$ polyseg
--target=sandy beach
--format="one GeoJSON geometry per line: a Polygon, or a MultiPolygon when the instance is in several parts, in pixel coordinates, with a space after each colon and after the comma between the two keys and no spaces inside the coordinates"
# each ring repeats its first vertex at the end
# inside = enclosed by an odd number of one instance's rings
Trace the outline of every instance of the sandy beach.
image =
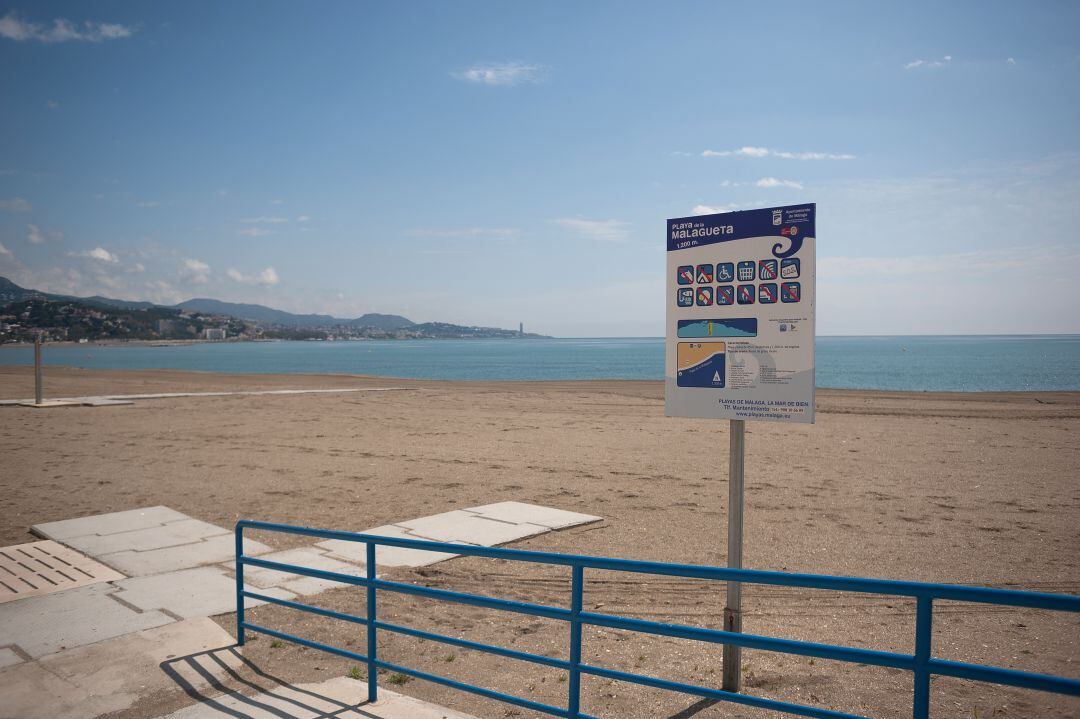
{"type": "MultiPolygon", "coordinates": [[[[664,418],[662,383],[633,381],[464,383],[314,375],[226,375],[164,371],[91,371],[49,367],[46,373],[46,396],[299,388],[400,387],[399,392],[180,398],[139,401],[133,406],[39,410],[0,407],[0,532],[4,545],[34,540],[27,528],[36,523],[160,504],[225,527],[242,517],[354,531],[462,507],[513,499],[598,515],[604,522],[516,543],[515,547],[697,564],[724,564],[727,457],[726,422],[664,418]]],[[[1000,586],[1080,594],[1080,393],[927,394],[825,390],[818,394],[818,424],[811,426],[750,423],[747,432],[746,566],[763,569],[1000,586]]],[[[955,604],[938,609],[934,648],[939,656],[1074,676],[1080,656],[1080,621],[1041,612],[955,604]]],[[[913,606],[886,598],[746,587],[744,631],[909,652],[913,635],[913,606]]],[[[743,658],[750,693],[886,717],[910,716],[910,675],[900,672],[750,651],[743,658]]],[[[611,575],[593,581],[585,603],[615,613],[715,627],[721,624],[723,585],[611,575]]],[[[565,655],[565,627],[390,596],[382,604],[392,621],[523,649],[565,655]]],[[[386,635],[384,655],[407,657],[419,668],[558,703],[566,692],[555,671],[386,635]]],[[[591,629],[584,656],[603,665],[719,686],[720,648],[591,629]]],[[[564,606],[568,590],[564,571],[461,558],[422,570],[393,570],[394,578],[564,606]]],[[[1079,716],[1078,701],[949,680],[934,681],[934,716],[1079,716]]],[[[586,710],[609,717],[770,716],[750,709],[697,705],[690,699],[596,679],[584,679],[586,710]]],[[[246,653],[269,673],[300,682],[345,674],[350,662],[260,638],[246,653]]],[[[283,607],[255,609],[254,620],[323,640],[362,645],[363,630],[300,617],[283,607]]],[[[533,714],[412,680],[399,690],[487,718],[533,714]]],[[[32,373],[27,367],[0,367],[0,399],[33,396],[32,373]]],[[[320,594],[319,605],[354,610],[363,600],[354,589],[320,594]]],[[[157,699],[150,697],[124,717],[143,716],[157,699]]],[[[278,547],[292,546],[282,536],[259,537],[278,547]]]]}

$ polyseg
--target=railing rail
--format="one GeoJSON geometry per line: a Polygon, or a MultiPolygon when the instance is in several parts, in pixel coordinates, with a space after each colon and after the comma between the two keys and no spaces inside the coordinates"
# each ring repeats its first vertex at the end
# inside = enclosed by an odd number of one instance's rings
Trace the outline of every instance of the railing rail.
{"type": "Polygon", "coordinates": [[[238,644],[244,645],[246,629],[362,662],[367,665],[369,701],[377,701],[377,670],[385,669],[559,717],[591,719],[580,707],[581,675],[591,675],[723,701],[821,719],[868,719],[857,715],[620,671],[581,662],[583,626],[595,626],[905,670],[914,673],[913,719],[929,718],[931,677],[940,675],[1080,697],[1080,679],[939,659],[932,656],[933,603],[936,599],[1080,613],[1080,596],[981,587],[767,571],[641,561],[393,538],[241,519],[236,526],[236,588],[238,644]],[[582,607],[586,569],[905,597],[916,599],[914,653],[907,654],[761,636],[584,611],[582,607]],[[376,575],[376,550],[378,545],[571,567],[571,599],[569,608],[496,598],[379,579],[376,575]],[[380,590],[567,622],[570,627],[568,661],[384,622],[378,618],[378,596],[380,590]],[[568,672],[566,707],[553,706],[392,663],[378,657],[377,634],[380,630],[561,669],[568,672]],[[243,555],[243,530],[251,529],[357,542],[366,545],[364,576],[321,570],[243,555]],[[365,587],[367,602],[366,615],[361,617],[247,590],[243,570],[246,565],[365,587]],[[366,655],[247,622],[244,598],[249,598],[367,627],[366,655]]]}

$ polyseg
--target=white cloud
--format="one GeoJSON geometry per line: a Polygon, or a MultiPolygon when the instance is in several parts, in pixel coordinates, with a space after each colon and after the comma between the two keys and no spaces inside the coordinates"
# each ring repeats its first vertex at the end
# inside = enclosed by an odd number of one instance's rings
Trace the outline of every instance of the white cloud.
{"type": "Polygon", "coordinates": [[[41,244],[45,242],[45,238],[44,234],[37,225],[31,224],[27,224],[28,229],[27,240],[30,244],[41,244]]]}
{"type": "Polygon", "coordinates": [[[470,239],[476,240],[487,239],[517,239],[521,234],[521,230],[516,228],[482,227],[477,226],[462,228],[419,228],[407,230],[405,234],[410,237],[427,238],[470,239]]]}
{"type": "Polygon", "coordinates": [[[237,232],[240,235],[251,237],[260,237],[272,234],[272,231],[261,227],[251,227],[242,229],[237,232]]]}
{"type": "Polygon", "coordinates": [[[48,100],[46,103],[46,107],[49,109],[58,109],[60,106],[60,102],[53,100],[48,100]]]}
{"type": "Polygon", "coordinates": [[[736,204],[726,204],[718,206],[711,206],[700,204],[694,206],[691,212],[692,215],[699,215],[716,214],[730,212],[735,210],[740,206],[736,204]]]}
{"type": "Polygon", "coordinates": [[[1006,60],[1006,64],[1010,66],[1015,66],[1016,62],[1015,58],[1009,56],[1006,60]]]}
{"type": "Polygon", "coordinates": [[[719,151],[707,149],[701,153],[701,157],[739,157],[760,158],[771,157],[783,159],[804,160],[852,160],[857,158],[854,154],[840,154],[804,151],[795,152],[791,151],[784,151],[771,148],[754,146],[745,146],[732,150],[723,150],[719,151]]]}
{"type": "Polygon", "coordinates": [[[571,218],[553,219],[551,222],[587,239],[609,242],[620,242],[629,238],[629,226],[627,222],[613,219],[603,220],[591,220],[571,218]]]}
{"type": "Polygon", "coordinates": [[[935,69],[947,66],[953,59],[951,55],[945,55],[941,60],[927,60],[917,59],[908,63],[903,66],[904,70],[923,69],[935,69]]]}
{"type": "Polygon", "coordinates": [[[209,265],[199,260],[191,258],[184,258],[179,274],[182,278],[196,284],[205,284],[209,281],[210,271],[211,269],[209,265]]]}
{"type": "Polygon", "coordinates": [[[79,252],[69,252],[68,255],[74,257],[80,257],[94,260],[110,264],[116,264],[120,261],[118,256],[106,250],[99,245],[92,250],[79,252]]]}
{"type": "Polygon", "coordinates": [[[766,177],[758,180],[754,183],[756,187],[763,188],[774,188],[781,187],[795,189],[803,189],[804,185],[796,181],[771,177],[766,177]]]}
{"type": "Polygon", "coordinates": [[[279,276],[273,267],[267,267],[262,272],[255,275],[246,275],[235,269],[231,268],[226,271],[227,276],[237,282],[242,284],[272,286],[278,284],[280,280],[279,276]]]}
{"type": "Polygon", "coordinates": [[[63,18],[54,19],[51,26],[25,20],[12,10],[0,19],[0,37],[20,42],[27,41],[34,41],[50,44],[74,41],[80,41],[97,43],[105,41],[130,37],[135,32],[133,28],[119,24],[93,21],[85,21],[80,25],[63,18]]]}
{"type": "Polygon", "coordinates": [[[493,86],[512,86],[527,83],[534,83],[539,82],[546,68],[542,65],[528,64],[517,62],[508,62],[504,63],[478,64],[453,74],[455,78],[468,82],[493,86]]]}
{"type": "Polygon", "coordinates": [[[1,243],[0,244],[0,257],[4,257],[9,259],[14,260],[14,256],[12,252],[1,243]]]}
{"type": "Polygon", "coordinates": [[[247,224],[281,224],[289,222],[287,218],[276,216],[260,216],[258,217],[242,219],[241,222],[247,224]]]}
{"type": "Polygon", "coordinates": [[[300,223],[304,223],[310,221],[311,217],[307,215],[301,215],[296,218],[296,221],[300,223]]]}
{"type": "Polygon", "coordinates": [[[27,212],[32,209],[32,205],[26,200],[20,197],[16,197],[11,199],[0,200],[0,211],[9,212],[27,212]]]}

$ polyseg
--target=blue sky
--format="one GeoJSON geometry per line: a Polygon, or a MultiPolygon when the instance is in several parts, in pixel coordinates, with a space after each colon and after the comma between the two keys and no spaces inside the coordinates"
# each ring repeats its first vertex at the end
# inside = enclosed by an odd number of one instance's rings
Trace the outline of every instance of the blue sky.
{"type": "Polygon", "coordinates": [[[412,319],[516,327],[562,336],[661,335],[664,315],[664,221],[693,213],[818,202],[818,331],[826,334],[1080,332],[1080,40],[1080,5],[1071,2],[987,3],[571,3],[0,2],[0,273],[22,285],[54,291],[170,302],[201,296],[352,317],[368,311],[401,313],[412,319]]]}

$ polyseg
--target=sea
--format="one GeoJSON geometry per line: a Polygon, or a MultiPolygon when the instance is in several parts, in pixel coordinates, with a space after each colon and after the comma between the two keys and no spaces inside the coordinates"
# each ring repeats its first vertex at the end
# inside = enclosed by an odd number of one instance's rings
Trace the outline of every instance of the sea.
{"type": "MultiPolygon", "coordinates": [[[[663,338],[592,338],[588,339],[552,339],[226,342],[155,346],[147,344],[115,345],[45,345],[44,364],[99,369],[140,369],[151,368],[236,373],[323,373],[377,375],[387,377],[456,380],[571,380],[604,379],[662,380],[664,369],[663,338]]],[[[916,391],[1047,391],[1080,390],[1080,335],[979,336],[942,336],[818,337],[816,352],[816,375],[818,387],[916,391]]],[[[30,365],[34,359],[30,346],[0,347],[0,365],[30,365]]]]}

